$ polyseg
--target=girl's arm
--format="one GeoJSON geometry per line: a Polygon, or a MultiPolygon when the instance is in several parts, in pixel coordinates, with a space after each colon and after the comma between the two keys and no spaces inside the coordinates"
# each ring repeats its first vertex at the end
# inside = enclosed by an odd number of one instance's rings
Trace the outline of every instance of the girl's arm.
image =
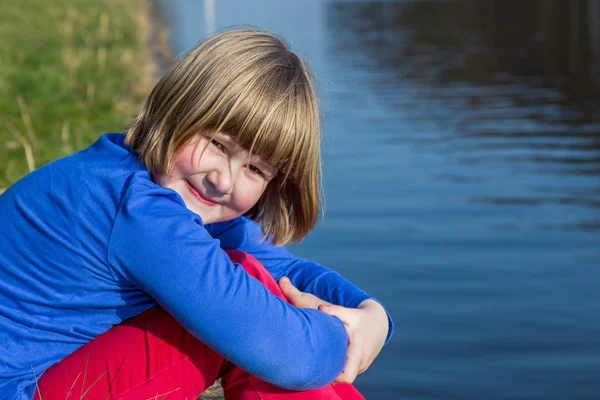
{"type": "Polygon", "coordinates": [[[319,387],[332,382],[340,372],[345,362],[348,338],[345,328],[339,319],[316,310],[295,308],[267,291],[264,286],[230,261],[215,239],[204,228],[199,217],[186,209],[180,197],[150,183],[136,183],[129,187],[115,221],[108,249],[107,260],[115,277],[125,290],[143,290],[151,296],[191,333],[230,361],[253,375],[280,387],[301,390],[319,387]]]}
{"type": "MultiPolygon", "coordinates": [[[[208,225],[207,228],[212,236],[220,240],[222,249],[237,249],[249,253],[261,262],[277,281],[283,276],[287,276],[295,287],[301,291],[310,293],[327,302],[349,308],[357,308],[367,299],[376,300],[337,273],[318,264],[293,255],[284,247],[274,246],[269,240],[261,241],[263,235],[261,229],[257,224],[245,217],[240,217],[231,221],[208,225]]],[[[393,332],[393,322],[389,313],[385,309],[388,319],[388,324],[386,344],[393,332]]]]}

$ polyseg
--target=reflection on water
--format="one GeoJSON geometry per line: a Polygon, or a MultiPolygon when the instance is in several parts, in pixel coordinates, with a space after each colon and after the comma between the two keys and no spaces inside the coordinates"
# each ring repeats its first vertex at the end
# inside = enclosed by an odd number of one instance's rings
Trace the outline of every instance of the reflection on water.
{"type": "MultiPolygon", "coordinates": [[[[538,206],[548,203],[575,205],[597,209],[600,205],[600,2],[587,0],[573,1],[496,1],[332,3],[327,9],[326,20],[336,37],[329,44],[335,58],[352,67],[368,71],[360,82],[360,88],[372,92],[387,113],[384,118],[398,117],[398,123],[408,123],[420,129],[385,138],[389,146],[413,141],[434,152],[440,152],[462,167],[454,166],[458,172],[440,174],[438,178],[460,183],[485,182],[492,187],[488,194],[474,195],[470,200],[475,204],[488,203],[497,205],[516,204],[538,206]],[[498,169],[510,170],[513,179],[525,182],[518,193],[499,193],[493,189],[494,181],[486,172],[498,169]]],[[[582,221],[571,221],[563,226],[552,224],[539,224],[539,228],[600,229],[600,221],[586,213],[582,221]]]]}

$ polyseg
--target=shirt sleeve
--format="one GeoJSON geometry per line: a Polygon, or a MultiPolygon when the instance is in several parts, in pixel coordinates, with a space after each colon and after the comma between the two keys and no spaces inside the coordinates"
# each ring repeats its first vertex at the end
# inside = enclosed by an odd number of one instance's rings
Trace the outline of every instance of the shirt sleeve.
{"type": "Polygon", "coordinates": [[[386,338],[386,344],[392,336],[394,325],[390,314],[380,301],[370,296],[350,282],[337,272],[326,268],[320,264],[295,256],[282,246],[274,246],[270,240],[262,240],[263,236],[262,229],[253,221],[245,217],[240,217],[231,221],[206,226],[212,236],[220,240],[222,249],[236,249],[249,253],[262,263],[275,279],[277,280],[286,275],[294,285],[301,291],[310,293],[328,302],[350,308],[357,308],[365,299],[372,299],[380,303],[387,313],[388,319],[388,334],[386,338]]]}
{"type": "Polygon", "coordinates": [[[340,374],[345,361],[348,338],[344,327],[339,319],[311,309],[297,309],[268,292],[265,287],[245,272],[242,267],[231,262],[216,240],[207,232],[198,216],[188,210],[178,194],[149,183],[129,186],[115,221],[109,245],[108,262],[117,277],[132,283],[147,293],[191,333],[233,363],[255,376],[282,388],[304,390],[320,387],[333,381],[340,374]]]}

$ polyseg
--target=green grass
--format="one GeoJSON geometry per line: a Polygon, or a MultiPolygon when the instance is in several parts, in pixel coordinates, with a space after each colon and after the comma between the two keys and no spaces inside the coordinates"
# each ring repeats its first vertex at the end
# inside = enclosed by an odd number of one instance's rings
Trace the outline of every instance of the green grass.
{"type": "Polygon", "coordinates": [[[37,0],[0,0],[0,116],[0,192],[31,170],[55,159],[86,147],[101,134],[108,131],[121,131],[136,113],[149,89],[151,63],[144,41],[143,0],[63,0],[59,1],[37,0]]]}

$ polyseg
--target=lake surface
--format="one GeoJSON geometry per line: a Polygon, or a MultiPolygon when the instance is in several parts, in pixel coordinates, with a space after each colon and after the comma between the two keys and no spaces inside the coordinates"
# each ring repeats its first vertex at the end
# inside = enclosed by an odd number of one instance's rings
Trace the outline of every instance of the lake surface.
{"type": "Polygon", "coordinates": [[[355,2],[269,0],[237,1],[165,0],[162,4],[176,52],[185,52],[212,31],[249,24],[284,36],[307,59],[316,77],[323,113],[323,151],[327,207],[324,221],[294,252],[335,269],[384,302],[394,318],[397,331],[374,365],[355,382],[367,399],[600,399],[600,1],[496,0],[463,1],[355,2]]]}

